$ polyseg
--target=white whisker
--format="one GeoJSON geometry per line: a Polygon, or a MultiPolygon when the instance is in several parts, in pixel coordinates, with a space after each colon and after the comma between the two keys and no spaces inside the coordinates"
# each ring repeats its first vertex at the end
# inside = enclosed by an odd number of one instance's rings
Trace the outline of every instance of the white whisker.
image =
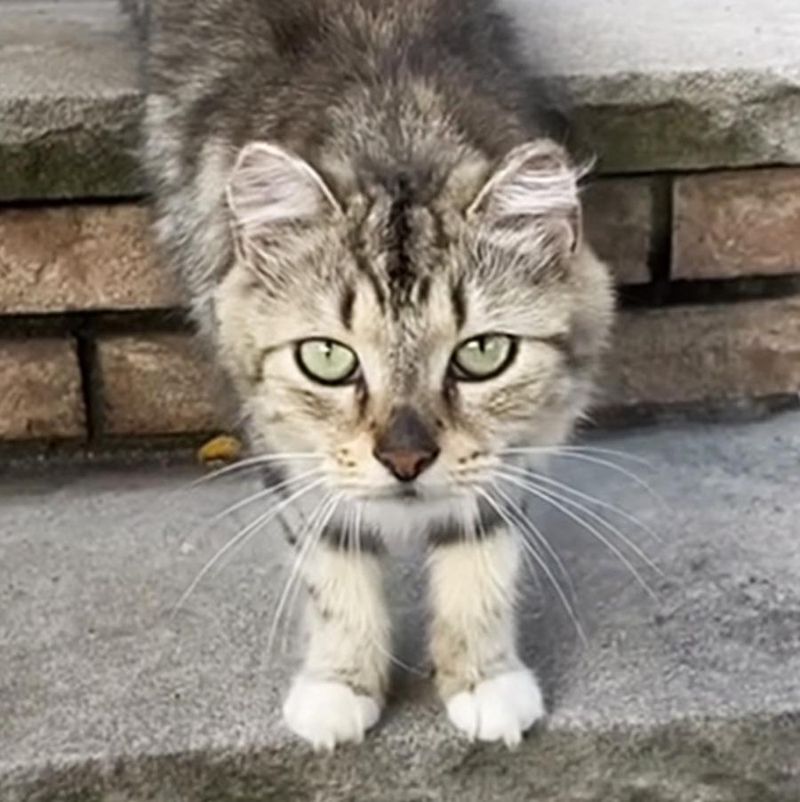
{"type": "Polygon", "coordinates": [[[659,543],[664,542],[656,531],[623,509],[615,505],[576,489],[565,483],[531,469],[522,468],[514,465],[505,465],[503,470],[511,470],[525,477],[557,488],[576,497],[610,511],[620,516],[646,533],[659,543]]]}
{"type": "MultiPolygon", "coordinates": [[[[392,664],[411,674],[422,677],[427,676],[426,674],[415,667],[408,664],[398,657],[389,649],[384,648],[382,644],[373,636],[370,639],[371,645],[379,654],[385,658],[392,664]]],[[[363,555],[361,548],[361,538],[362,506],[356,501],[353,506],[353,528],[356,557],[360,559],[363,555]]]]}
{"type": "Polygon", "coordinates": [[[645,467],[652,468],[652,464],[648,459],[619,450],[601,447],[574,445],[562,445],[560,446],[544,446],[522,447],[504,449],[499,453],[506,454],[567,453],[579,453],[596,454],[612,456],[627,460],[641,465],[645,467]]]}
{"type": "Polygon", "coordinates": [[[469,511],[465,507],[463,511],[464,519],[464,531],[469,533],[471,543],[478,549],[483,565],[484,570],[496,591],[510,604],[514,604],[516,600],[515,596],[516,588],[510,589],[506,587],[482,546],[487,535],[479,516],[475,518],[469,515],[469,511]],[[479,525],[480,531],[476,531],[476,521],[479,525]]]}
{"type": "Polygon", "coordinates": [[[270,659],[282,616],[290,595],[299,576],[306,558],[318,540],[319,534],[327,523],[328,517],[328,506],[331,506],[331,515],[342,495],[327,493],[314,509],[297,537],[302,543],[300,549],[293,562],[289,577],[285,583],[274,612],[267,643],[267,655],[270,659]],[[316,529],[318,520],[321,520],[320,529],[316,529]]]}
{"type": "Polygon", "coordinates": [[[326,479],[322,478],[313,482],[290,496],[268,512],[258,517],[245,527],[222,547],[215,554],[206,564],[182,595],[170,614],[170,620],[172,620],[197,586],[208,573],[229,551],[246,538],[253,532],[267,524],[289,505],[311,490],[323,484],[326,479]]]}
{"type": "Polygon", "coordinates": [[[312,452],[301,453],[273,453],[255,456],[241,460],[212,472],[192,482],[186,487],[175,492],[184,492],[233,473],[245,470],[255,470],[262,466],[267,466],[277,462],[293,460],[314,459],[320,459],[319,455],[312,452]]]}
{"type": "MultiPolygon", "coordinates": [[[[564,608],[573,624],[580,639],[584,645],[588,644],[588,640],[576,611],[550,568],[533,546],[524,536],[520,534],[522,544],[544,572],[558,596],[564,608]]],[[[481,488],[476,488],[477,492],[489,503],[511,530],[519,532],[518,528],[488,492],[481,488]]]]}
{"type": "MultiPolygon", "coordinates": [[[[658,597],[635,566],[626,555],[596,528],[572,511],[566,504],[580,508],[584,512],[600,519],[606,526],[610,526],[599,515],[570,499],[560,498],[551,491],[521,480],[517,477],[509,475],[502,475],[502,479],[527,491],[547,502],[571,519],[582,526],[602,543],[619,559],[649,596],[657,601],[658,597]]],[[[637,550],[637,556],[641,556],[648,565],[659,573],[662,573],[643,553],[622,534],[617,532],[626,544],[637,550]]]]}
{"type": "MultiPolygon", "coordinates": [[[[557,458],[572,459],[608,468],[628,478],[642,488],[655,500],[661,505],[668,509],[667,503],[649,484],[631,471],[610,460],[604,459],[576,451],[567,451],[560,448],[554,447],[548,452],[543,451],[540,453],[548,453],[557,458]]],[[[500,454],[526,453],[524,450],[515,451],[503,450],[500,454]]],[[[527,453],[537,453],[529,450],[527,453]]]]}
{"type": "Polygon", "coordinates": [[[524,512],[507,493],[506,493],[493,482],[493,488],[500,498],[505,501],[509,508],[509,513],[513,513],[518,521],[544,548],[564,578],[571,596],[575,599],[576,593],[572,579],[560,557],[539,528],[525,516],[524,512]]]}
{"type": "Polygon", "coordinates": [[[212,517],[199,531],[201,532],[206,531],[209,527],[242,508],[270,495],[278,492],[301,482],[314,476],[322,474],[322,468],[316,468],[285,480],[275,485],[268,487],[249,496],[231,505],[221,512],[212,517]]]}

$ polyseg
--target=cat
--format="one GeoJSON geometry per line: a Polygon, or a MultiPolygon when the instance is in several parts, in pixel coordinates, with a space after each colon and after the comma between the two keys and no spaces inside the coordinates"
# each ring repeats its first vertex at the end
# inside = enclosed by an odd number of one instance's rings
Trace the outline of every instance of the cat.
{"type": "Polygon", "coordinates": [[[412,536],[429,550],[430,646],[437,687],[452,724],[469,738],[516,744],[545,710],[537,679],[518,654],[514,606],[522,548],[512,503],[519,494],[509,478],[518,450],[561,444],[589,403],[596,369],[612,322],[614,305],[608,272],[582,237],[579,170],[540,122],[509,22],[489,0],[156,0],[150,9],[144,158],[153,189],[157,239],[189,294],[193,319],[236,391],[251,448],[275,474],[307,593],[305,659],[288,692],[282,714],[290,730],[320,749],[362,740],[385,705],[391,662],[391,623],[382,585],[386,544],[412,536]]]}

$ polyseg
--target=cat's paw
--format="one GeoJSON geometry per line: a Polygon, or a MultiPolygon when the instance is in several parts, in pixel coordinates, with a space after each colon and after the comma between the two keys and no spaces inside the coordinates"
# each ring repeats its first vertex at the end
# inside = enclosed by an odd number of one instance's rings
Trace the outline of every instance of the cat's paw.
{"type": "Polygon", "coordinates": [[[458,693],[447,700],[447,712],[452,723],[472,740],[493,741],[502,740],[511,749],[520,743],[523,733],[545,714],[545,710],[542,695],[534,675],[528,669],[519,669],[482,681],[473,690],[458,693]]]}
{"type": "Polygon", "coordinates": [[[289,728],[296,734],[307,741],[317,750],[333,750],[337,744],[348,742],[361,743],[366,731],[376,724],[380,715],[380,707],[377,701],[368,696],[358,695],[347,684],[331,681],[320,681],[300,676],[295,679],[283,708],[284,719],[289,728]]]}

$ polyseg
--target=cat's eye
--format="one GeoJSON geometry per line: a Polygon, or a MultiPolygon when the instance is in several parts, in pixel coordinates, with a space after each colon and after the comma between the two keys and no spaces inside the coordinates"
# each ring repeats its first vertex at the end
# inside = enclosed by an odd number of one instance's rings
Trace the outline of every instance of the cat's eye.
{"type": "Polygon", "coordinates": [[[454,352],[451,362],[452,368],[456,378],[465,381],[483,381],[496,377],[508,368],[513,361],[517,351],[517,340],[511,336],[500,334],[486,334],[463,342],[454,352]]]}
{"type": "Polygon", "coordinates": [[[302,371],[310,378],[321,383],[331,385],[345,384],[354,378],[359,366],[358,358],[350,348],[334,340],[315,338],[298,343],[295,353],[297,362],[302,371]]]}

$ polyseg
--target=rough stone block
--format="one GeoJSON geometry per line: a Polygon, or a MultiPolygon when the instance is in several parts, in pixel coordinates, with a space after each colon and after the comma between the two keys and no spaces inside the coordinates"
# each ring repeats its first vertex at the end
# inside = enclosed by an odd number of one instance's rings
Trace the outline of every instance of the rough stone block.
{"type": "Polygon", "coordinates": [[[137,205],[85,206],[38,209],[0,210],[0,313],[43,313],[90,310],[124,310],[177,306],[180,300],[166,271],[156,263],[147,224],[147,210],[137,205]]]}
{"type": "Polygon", "coordinates": [[[763,170],[704,174],[680,178],[675,183],[672,277],[679,279],[720,279],[793,273],[800,273],[800,169],[767,169],[763,170]]]}
{"type": "Polygon", "coordinates": [[[71,340],[44,339],[40,340],[0,340],[0,440],[14,440],[83,438],[86,434],[85,416],[79,367],[75,345],[71,340]]]}
{"type": "Polygon", "coordinates": [[[618,283],[623,285],[642,284],[650,281],[649,262],[654,223],[654,189],[652,179],[609,179],[593,182],[586,189],[584,195],[585,226],[587,238],[601,258],[608,263],[618,283]]]}
{"type": "Polygon", "coordinates": [[[214,376],[209,364],[203,360],[190,336],[179,333],[106,337],[98,342],[97,351],[103,415],[103,435],[142,436],[212,431],[219,427],[219,416],[214,397],[214,376]]]}
{"type": "Polygon", "coordinates": [[[733,400],[800,393],[800,296],[786,299],[707,306],[690,306],[622,313],[618,322],[614,348],[608,359],[605,402],[615,406],[642,404],[653,405],[733,400]]]}

